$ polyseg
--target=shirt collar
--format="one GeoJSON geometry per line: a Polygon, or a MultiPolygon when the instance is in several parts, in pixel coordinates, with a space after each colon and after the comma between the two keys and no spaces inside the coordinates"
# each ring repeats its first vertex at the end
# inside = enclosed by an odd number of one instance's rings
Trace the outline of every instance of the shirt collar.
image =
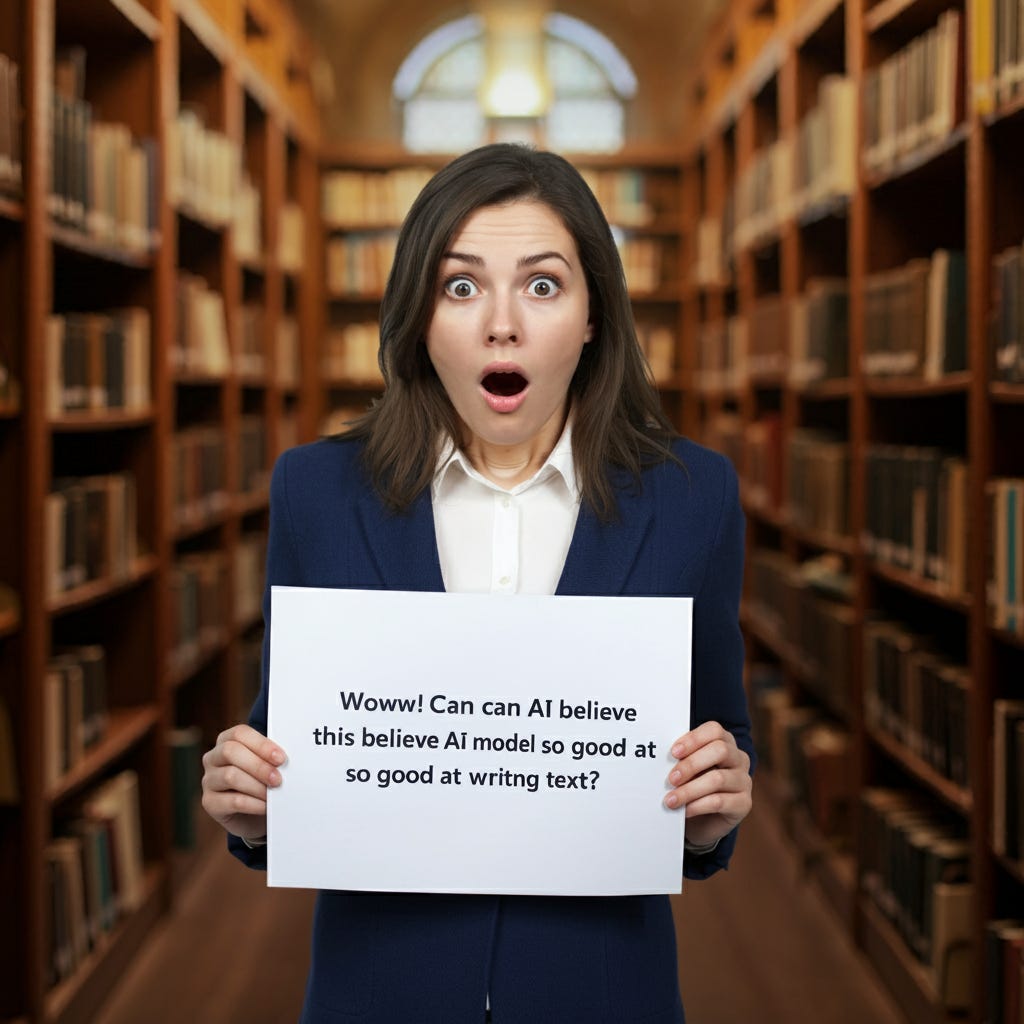
{"type": "MultiPolygon", "coordinates": [[[[573,503],[579,503],[581,496],[572,451],[571,437],[572,433],[572,418],[570,413],[558,442],[540,469],[529,479],[508,490],[509,494],[519,494],[557,475],[561,477],[573,503]]],[[[432,484],[432,495],[435,500],[443,496],[448,486],[449,474],[453,467],[457,467],[468,477],[493,490],[502,491],[506,490],[484,477],[472,466],[467,456],[448,439],[442,446],[432,484]]]]}

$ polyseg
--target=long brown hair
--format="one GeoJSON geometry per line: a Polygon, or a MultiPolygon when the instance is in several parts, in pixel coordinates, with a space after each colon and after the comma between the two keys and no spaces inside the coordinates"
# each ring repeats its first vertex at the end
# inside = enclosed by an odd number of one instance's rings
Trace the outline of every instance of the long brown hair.
{"type": "Polygon", "coordinates": [[[365,440],[364,463],[370,478],[388,507],[403,512],[430,485],[444,439],[461,444],[460,421],[429,359],[425,339],[435,306],[440,262],[465,219],[479,208],[521,200],[540,200],[559,216],[574,239],[587,280],[593,338],[585,347],[569,388],[573,419],[572,448],[582,497],[604,522],[617,517],[613,472],[622,471],[638,485],[644,465],[672,457],[670,445],[676,434],[662,411],[650,372],[638,343],[623,268],[607,220],[580,173],[558,155],[512,144],[493,144],[456,158],[427,182],[404,221],[382,303],[379,360],[385,383],[384,395],[340,437],[365,440]]]}

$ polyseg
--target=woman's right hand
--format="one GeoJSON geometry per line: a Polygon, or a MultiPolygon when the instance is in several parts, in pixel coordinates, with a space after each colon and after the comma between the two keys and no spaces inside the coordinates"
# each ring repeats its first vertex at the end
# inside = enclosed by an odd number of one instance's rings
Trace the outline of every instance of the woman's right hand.
{"type": "Polygon", "coordinates": [[[219,735],[215,746],[203,755],[202,804],[207,813],[231,834],[250,841],[265,840],[267,829],[267,788],[279,786],[282,778],[277,768],[285,762],[286,756],[283,750],[266,737],[248,725],[241,724],[228,729],[219,735]]]}

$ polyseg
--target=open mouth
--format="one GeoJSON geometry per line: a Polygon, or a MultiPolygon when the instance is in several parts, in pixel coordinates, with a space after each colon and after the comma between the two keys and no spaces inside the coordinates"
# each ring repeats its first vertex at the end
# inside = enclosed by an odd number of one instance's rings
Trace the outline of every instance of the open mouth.
{"type": "Polygon", "coordinates": [[[502,372],[495,371],[487,374],[481,382],[483,387],[488,393],[501,397],[508,397],[517,395],[525,389],[528,382],[522,374],[516,371],[502,372]]]}

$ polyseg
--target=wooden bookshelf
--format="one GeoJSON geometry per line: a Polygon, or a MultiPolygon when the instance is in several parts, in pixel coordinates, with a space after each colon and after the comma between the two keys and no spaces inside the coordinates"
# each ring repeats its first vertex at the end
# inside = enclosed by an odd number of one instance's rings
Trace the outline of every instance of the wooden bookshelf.
{"type": "Polygon", "coordinates": [[[199,725],[205,744],[243,711],[238,667],[262,629],[248,602],[234,609],[236,563],[248,565],[238,584],[260,590],[248,551],[267,529],[266,477],[280,448],[314,437],[314,420],[299,405],[317,387],[309,351],[317,338],[319,284],[295,269],[310,265],[318,203],[319,127],[307,77],[287,72],[311,53],[284,1],[268,5],[264,46],[254,47],[244,31],[243,4],[179,0],[15,0],[0,11],[0,54],[18,64],[21,83],[21,183],[0,180],[0,481],[4,535],[18,541],[0,546],[0,698],[13,718],[21,802],[5,812],[0,861],[17,872],[18,888],[6,894],[7,915],[0,936],[0,1019],[52,1024],[90,1020],[177,895],[168,737],[177,727],[199,725]],[[142,880],[132,911],[121,915],[89,948],[55,971],[50,937],[54,843],[102,788],[130,775],[138,782],[142,880]],[[192,206],[173,191],[178,167],[165,168],[182,108],[202,110],[225,155],[234,153],[253,187],[255,217],[236,220],[234,183],[227,207],[192,206]],[[177,433],[193,425],[212,425],[223,441],[223,510],[184,531],[176,527],[172,454],[177,433]],[[171,659],[178,565],[198,566],[207,553],[220,560],[224,600],[222,634],[184,658],[171,659]],[[76,652],[99,652],[106,692],[106,715],[92,724],[83,748],[55,769],[51,720],[68,678],[60,675],[76,652]],[[221,297],[227,360],[222,367],[179,363],[179,287],[190,278],[221,297]],[[135,177],[105,183],[137,201],[114,210],[102,207],[102,192],[86,193],[69,154],[104,145],[132,147],[123,162],[135,177]],[[100,313],[107,331],[114,311],[128,310],[145,344],[142,364],[125,339],[123,379],[118,350],[108,337],[105,360],[91,360],[100,313]],[[47,550],[57,527],[76,539],[89,501],[92,527],[111,537],[101,549],[47,550]],[[286,200],[294,207],[291,230],[302,250],[286,268],[278,259],[279,213],[286,200]],[[280,322],[287,317],[294,359],[287,375],[279,375],[274,357],[280,322]],[[251,351],[242,353],[242,309],[252,309],[251,351]],[[257,242],[250,252],[236,251],[236,235],[249,227],[257,242]]]}
{"type": "MultiPolygon", "coordinates": [[[[809,687],[794,606],[782,605],[787,637],[748,610],[765,603],[764,582],[751,567],[767,552],[797,573],[823,555],[849,585],[849,711],[843,718],[856,788],[890,786],[915,794],[968,840],[973,905],[967,936],[975,951],[967,1005],[944,1006],[932,965],[921,962],[863,885],[868,818],[857,812],[843,853],[850,873],[837,901],[835,879],[818,878],[849,930],[913,1021],[986,1020],[985,922],[1024,913],[1024,876],[1017,861],[993,853],[992,704],[999,697],[1019,698],[1024,644],[1018,631],[996,627],[986,598],[994,537],[987,489],[994,480],[1024,476],[1024,457],[1015,441],[1024,426],[1024,377],[998,376],[990,336],[1000,291],[996,258],[1024,242],[1024,209],[1017,186],[1022,155],[1020,94],[989,80],[977,59],[991,46],[979,29],[982,1],[910,0],[731,0],[713,32],[689,84],[698,111],[685,144],[684,173],[697,176],[699,199],[683,232],[716,229],[711,250],[692,252],[682,278],[698,282],[699,314],[688,324],[687,344],[697,347],[708,332],[737,317],[751,333],[748,349],[755,352],[756,316],[765,299],[781,299],[790,317],[779,353],[788,370],[766,376],[734,362],[734,387],[697,390],[698,431],[731,448],[746,492],[763,491],[765,449],[752,447],[753,428],[779,431],[775,449],[783,501],[748,503],[748,569],[743,620],[752,678],[781,679],[781,690],[753,692],[754,707],[784,728],[789,707],[796,736],[805,719],[836,724],[835,707],[809,687]],[[879,616],[900,622],[967,674],[965,731],[969,785],[953,783],[922,752],[874,724],[864,625],[879,616]],[[911,453],[936,448],[967,463],[961,532],[970,530],[963,577],[957,584],[910,565],[904,552],[870,537],[880,486],[868,458],[882,446],[911,453]],[[954,304],[930,336],[942,361],[938,374],[917,362],[909,375],[872,361],[881,280],[940,250],[965,253],[962,284],[927,271],[947,300],[963,291],[965,360],[957,364],[954,304]],[[785,507],[795,482],[788,451],[796,433],[811,429],[840,439],[848,450],[846,528],[835,539],[798,526],[785,507]],[[912,42],[933,32],[933,52],[949,60],[951,93],[931,107],[938,120],[917,124],[909,113],[900,137],[880,135],[887,161],[872,150],[871,95],[912,42]],[[840,191],[822,196],[803,191],[802,132],[829,76],[845,76],[852,102],[844,133],[856,143],[840,191]],[[827,331],[833,346],[846,345],[847,371],[808,382],[792,375],[792,364],[802,353],[798,318],[816,278],[847,282],[847,310],[827,331]],[[753,173],[762,189],[778,187],[766,206],[754,207],[760,229],[745,222],[753,173]],[[788,154],[792,176],[771,183],[773,146],[788,154]],[[755,54],[744,43],[768,18],[775,22],[755,54]],[[715,280],[700,259],[722,250],[715,280]]],[[[769,779],[768,798],[787,806],[792,780],[769,779]]],[[[805,828],[789,827],[797,851],[816,848],[805,828]]],[[[906,536],[921,537],[921,522],[905,524],[906,536]]]]}

